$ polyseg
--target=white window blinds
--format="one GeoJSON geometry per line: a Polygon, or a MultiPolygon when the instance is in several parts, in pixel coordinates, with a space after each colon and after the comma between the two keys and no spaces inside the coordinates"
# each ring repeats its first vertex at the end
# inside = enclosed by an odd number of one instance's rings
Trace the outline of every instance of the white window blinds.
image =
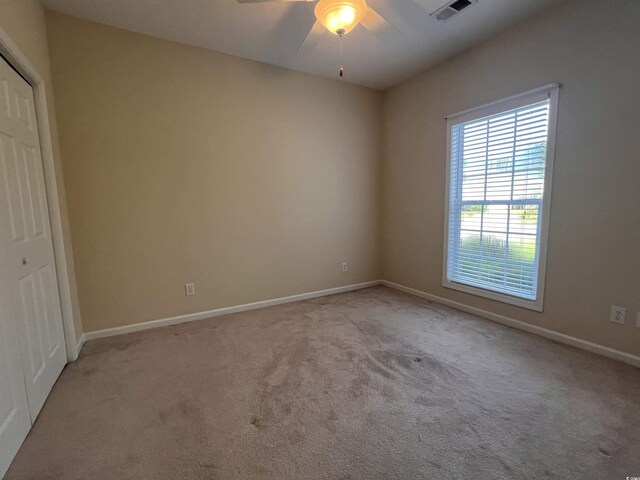
{"type": "Polygon", "coordinates": [[[548,95],[537,95],[535,101],[513,108],[513,103],[508,104],[509,109],[478,118],[450,123],[448,226],[446,250],[446,283],[465,285],[534,302],[538,297],[540,255],[546,163],[549,136],[550,102],[548,95]]]}

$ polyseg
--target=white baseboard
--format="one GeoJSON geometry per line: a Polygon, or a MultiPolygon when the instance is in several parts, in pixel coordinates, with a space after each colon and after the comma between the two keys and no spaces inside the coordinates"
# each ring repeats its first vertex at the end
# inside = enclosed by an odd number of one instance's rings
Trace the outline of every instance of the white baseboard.
{"type": "Polygon", "coordinates": [[[84,334],[82,334],[78,342],[77,343],[75,353],[73,360],[74,362],[78,358],[83,347],[86,339],[84,334]]]}
{"type": "Polygon", "coordinates": [[[351,291],[383,284],[382,285],[466,312],[514,328],[538,335],[546,338],[629,364],[640,368],[640,357],[608,347],[597,344],[498,314],[470,306],[393,282],[385,280],[375,280],[366,282],[323,290],[217,309],[172,317],[84,333],[78,343],[76,350],[78,356],[85,341],[135,332],[210,318],[228,314],[252,310],[351,291]]]}
{"type": "Polygon", "coordinates": [[[223,315],[258,309],[293,302],[351,291],[382,284],[380,279],[372,281],[295,295],[245,304],[189,314],[144,322],[118,327],[89,332],[85,332],[81,340],[82,342],[96,339],[141,331],[161,327],[173,325],[215,317],[223,315]]]}
{"type": "Polygon", "coordinates": [[[640,368],[640,357],[608,347],[597,344],[554,331],[481,309],[450,300],[409,287],[382,279],[380,283],[386,286],[465,312],[511,327],[544,337],[549,339],[626,363],[640,368]]]}

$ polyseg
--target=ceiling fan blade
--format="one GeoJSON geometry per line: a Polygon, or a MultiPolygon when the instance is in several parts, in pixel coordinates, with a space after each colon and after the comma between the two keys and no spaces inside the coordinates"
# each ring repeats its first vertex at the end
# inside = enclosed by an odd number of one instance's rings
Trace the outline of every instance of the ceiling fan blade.
{"type": "Polygon", "coordinates": [[[324,26],[317,20],[312,27],[304,40],[298,48],[298,52],[302,53],[311,51],[317,44],[320,38],[325,34],[326,30],[324,26]]]}
{"type": "Polygon", "coordinates": [[[365,16],[361,22],[362,26],[374,34],[382,40],[390,40],[402,33],[398,29],[386,20],[378,13],[373,9],[369,7],[365,16]]]}

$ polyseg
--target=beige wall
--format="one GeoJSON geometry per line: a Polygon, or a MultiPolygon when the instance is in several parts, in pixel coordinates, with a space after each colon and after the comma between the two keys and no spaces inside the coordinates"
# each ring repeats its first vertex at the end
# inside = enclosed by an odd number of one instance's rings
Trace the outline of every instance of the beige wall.
{"type": "Polygon", "coordinates": [[[378,279],[380,274],[380,92],[357,87],[47,12],[47,23],[58,109],[58,117],[84,329],[90,331],[378,279]],[[198,295],[185,298],[184,283],[195,282],[198,295]],[[341,273],[341,261],[349,262],[349,273],[341,273]]]}
{"type": "Polygon", "coordinates": [[[384,109],[385,133],[383,161],[384,232],[383,239],[385,278],[417,289],[640,356],[640,330],[635,324],[640,305],[640,54],[640,1],[619,0],[604,14],[600,0],[583,0],[563,3],[548,12],[419,75],[386,92],[384,109]],[[446,129],[444,116],[550,83],[563,82],[559,103],[559,120],[552,203],[545,304],[542,314],[443,288],[441,284],[443,239],[446,129]],[[607,322],[611,304],[627,306],[627,323],[622,326],[607,322]]]}
{"type": "Polygon", "coordinates": [[[68,219],[62,169],[60,158],[53,91],[44,11],[37,0],[0,0],[0,28],[4,29],[21,52],[25,55],[44,81],[47,98],[47,106],[54,158],[54,164],[59,200],[59,205],[62,221],[65,252],[70,283],[72,310],[76,332],[76,341],[80,339],[82,328],[76,285],[75,274],[68,219]]]}

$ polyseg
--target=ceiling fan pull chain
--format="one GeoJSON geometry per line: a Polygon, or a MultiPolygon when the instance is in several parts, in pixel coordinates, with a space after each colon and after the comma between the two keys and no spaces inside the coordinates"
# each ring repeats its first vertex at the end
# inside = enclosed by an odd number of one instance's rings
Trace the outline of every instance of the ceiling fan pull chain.
{"type": "Polygon", "coordinates": [[[340,41],[340,61],[339,76],[342,78],[344,76],[343,57],[343,43],[342,45],[344,33],[344,29],[340,29],[337,33],[338,33],[340,41]]]}

